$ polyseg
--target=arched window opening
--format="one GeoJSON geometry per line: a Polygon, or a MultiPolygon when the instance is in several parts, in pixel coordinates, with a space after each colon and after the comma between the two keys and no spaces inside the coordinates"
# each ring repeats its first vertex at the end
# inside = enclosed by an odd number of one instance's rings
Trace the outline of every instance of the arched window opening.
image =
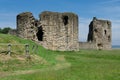
{"type": "Polygon", "coordinates": [[[99,31],[96,29],[93,30],[97,33],[99,31]]]}
{"type": "Polygon", "coordinates": [[[103,48],[103,44],[102,43],[98,43],[97,45],[99,50],[101,50],[103,48]]]}
{"type": "Polygon", "coordinates": [[[63,16],[63,21],[64,25],[67,25],[68,23],[68,16],[63,16]]]}

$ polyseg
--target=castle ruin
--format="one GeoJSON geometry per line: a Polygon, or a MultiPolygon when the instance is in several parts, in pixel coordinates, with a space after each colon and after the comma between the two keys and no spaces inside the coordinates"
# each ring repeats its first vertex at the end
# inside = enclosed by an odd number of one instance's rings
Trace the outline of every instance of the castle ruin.
{"type": "Polygon", "coordinates": [[[94,17],[90,24],[89,25],[89,31],[87,39],[87,42],[79,42],[79,45],[80,49],[96,49],[103,50],[107,50],[111,49],[111,36],[112,38],[111,33],[112,35],[111,30],[111,22],[107,20],[100,20],[95,17],[94,17]]]}
{"type": "Polygon", "coordinates": [[[37,42],[43,46],[44,47],[51,50],[69,51],[76,50],[74,51],[81,49],[101,49],[106,50],[111,49],[111,22],[107,20],[100,20],[94,17],[89,26],[89,29],[88,38],[87,42],[79,42],[78,39],[78,17],[76,14],[72,13],[67,13],[69,12],[63,13],[53,12],[47,11],[43,11],[39,16],[39,20],[35,19],[32,14],[33,13],[27,12],[25,12],[17,15],[17,36],[27,39],[29,39],[37,42]]]}

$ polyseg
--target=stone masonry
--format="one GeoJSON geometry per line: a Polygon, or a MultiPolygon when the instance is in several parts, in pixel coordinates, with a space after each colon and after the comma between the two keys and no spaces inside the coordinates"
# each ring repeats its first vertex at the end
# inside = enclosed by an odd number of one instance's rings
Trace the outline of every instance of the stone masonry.
{"type": "Polygon", "coordinates": [[[45,47],[52,50],[63,50],[61,51],[68,50],[77,50],[79,49],[78,45],[79,47],[78,42],[78,16],[76,14],[70,13],[62,13],[52,12],[44,11],[46,12],[42,12],[40,15],[40,23],[42,23],[43,33],[44,31],[43,39],[44,47],[45,47]]]}
{"type": "Polygon", "coordinates": [[[107,20],[100,20],[94,17],[92,22],[90,23],[89,27],[88,42],[95,43],[97,49],[111,49],[111,22],[107,20]]]}
{"type": "Polygon", "coordinates": [[[73,50],[77,51],[80,49],[111,49],[111,22],[107,20],[100,20],[94,17],[89,26],[89,29],[88,38],[87,42],[79,42],[78,39],[78,17],[76,14],[67,12],[63,13],[53,12],[47,11],[43,11],[39,16],[39,20],[35,19],[32,14],[33,13],[27,12],[21,13],[17,15],[17,36],[27,39],[29,39],[35,41],[39,44],[48,49],[53,50],[67,51],[71,51],[73,50]]]}
{"type": "Polygon", "coordinates": [[[37,36],[36,38],[37,26],[36,28],[37,24],[36,21],[32,14],[33,13],[27,12],[23,13],[22,13],[17,16],[17,34],[19,37],[33,40],[36,40],[37,36]]]}

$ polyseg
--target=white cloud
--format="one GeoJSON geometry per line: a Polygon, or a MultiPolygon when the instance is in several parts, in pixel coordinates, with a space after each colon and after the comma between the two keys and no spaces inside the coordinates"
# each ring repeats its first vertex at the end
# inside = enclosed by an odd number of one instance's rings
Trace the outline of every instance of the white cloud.
{"type": "Polygon", "coordinates": [[[94,15],[105,17],[108,18],[106,17],[110,18],[114,18],[117,17],[115,18],[120,17],[120,0],[105,0],[103,1],[96,6],[94,7],[95,8],[89,11],[94,15]]]}
{"type": "Polygon", "coordinates": [[[16,28],[16,13],[2,13],[1,11],[0,16],[0,28],[8,27],[15,28],[16,28]]]}
{"type": "Polygon", "coordinates": [[[120,2],[120,0],[107,0],[103,2],[101,3],[103,4],[107,4],[120,2]]]}
{"type": "Polygon", "coordinates": [[[16,28],[16,23],[10,22],[6,22],[8,21],[4,22],[0,22],[0,28],[10,27],[14,29],[16,28]]]}
{"type": "Polygon", "coordinates": [[[113,6],[103,7],[103,9],[100,9],[107,13],[111,14],[114,13],[116,13],[112,15],[115,16],[117,16],[115,15],[120,13],[120,6],[115,5],[113,6]]]}

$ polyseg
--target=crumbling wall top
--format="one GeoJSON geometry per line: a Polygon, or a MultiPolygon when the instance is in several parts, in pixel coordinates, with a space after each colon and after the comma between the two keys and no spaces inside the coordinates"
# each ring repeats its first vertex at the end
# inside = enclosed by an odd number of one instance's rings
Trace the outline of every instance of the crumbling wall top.
{"type": "Polygon", "coordinates": [[[22,17],[25,16],[23,17],[29,16],[27,17],[32,16],[33,16],[31,12],[24,12],[19,14],[18,13],[17,17],[22,17]]]}
{"type": "MultiPolygon", "coordinates": [[[[102,23],[106,23],[107,21],[107,24],[111,24],[111,21],[107,20],[98,19],[95,17],[94,16],[92,22],[97,22],[95,21],[102,23]]],[[[110,27],[111,27],[111,26],[110,25],[110,27]]]]}
{"type": "Polygon", "coordinates": [[[42,14],[41,12],[39,16],[48,14],[49,15],[55,14],[54,15],[60,14],[64,15],[64,14],[77,16],[78,15],[72,12],[62,12],[64,13],[57,12],[45,11],[42,12],[42,14]]]}

